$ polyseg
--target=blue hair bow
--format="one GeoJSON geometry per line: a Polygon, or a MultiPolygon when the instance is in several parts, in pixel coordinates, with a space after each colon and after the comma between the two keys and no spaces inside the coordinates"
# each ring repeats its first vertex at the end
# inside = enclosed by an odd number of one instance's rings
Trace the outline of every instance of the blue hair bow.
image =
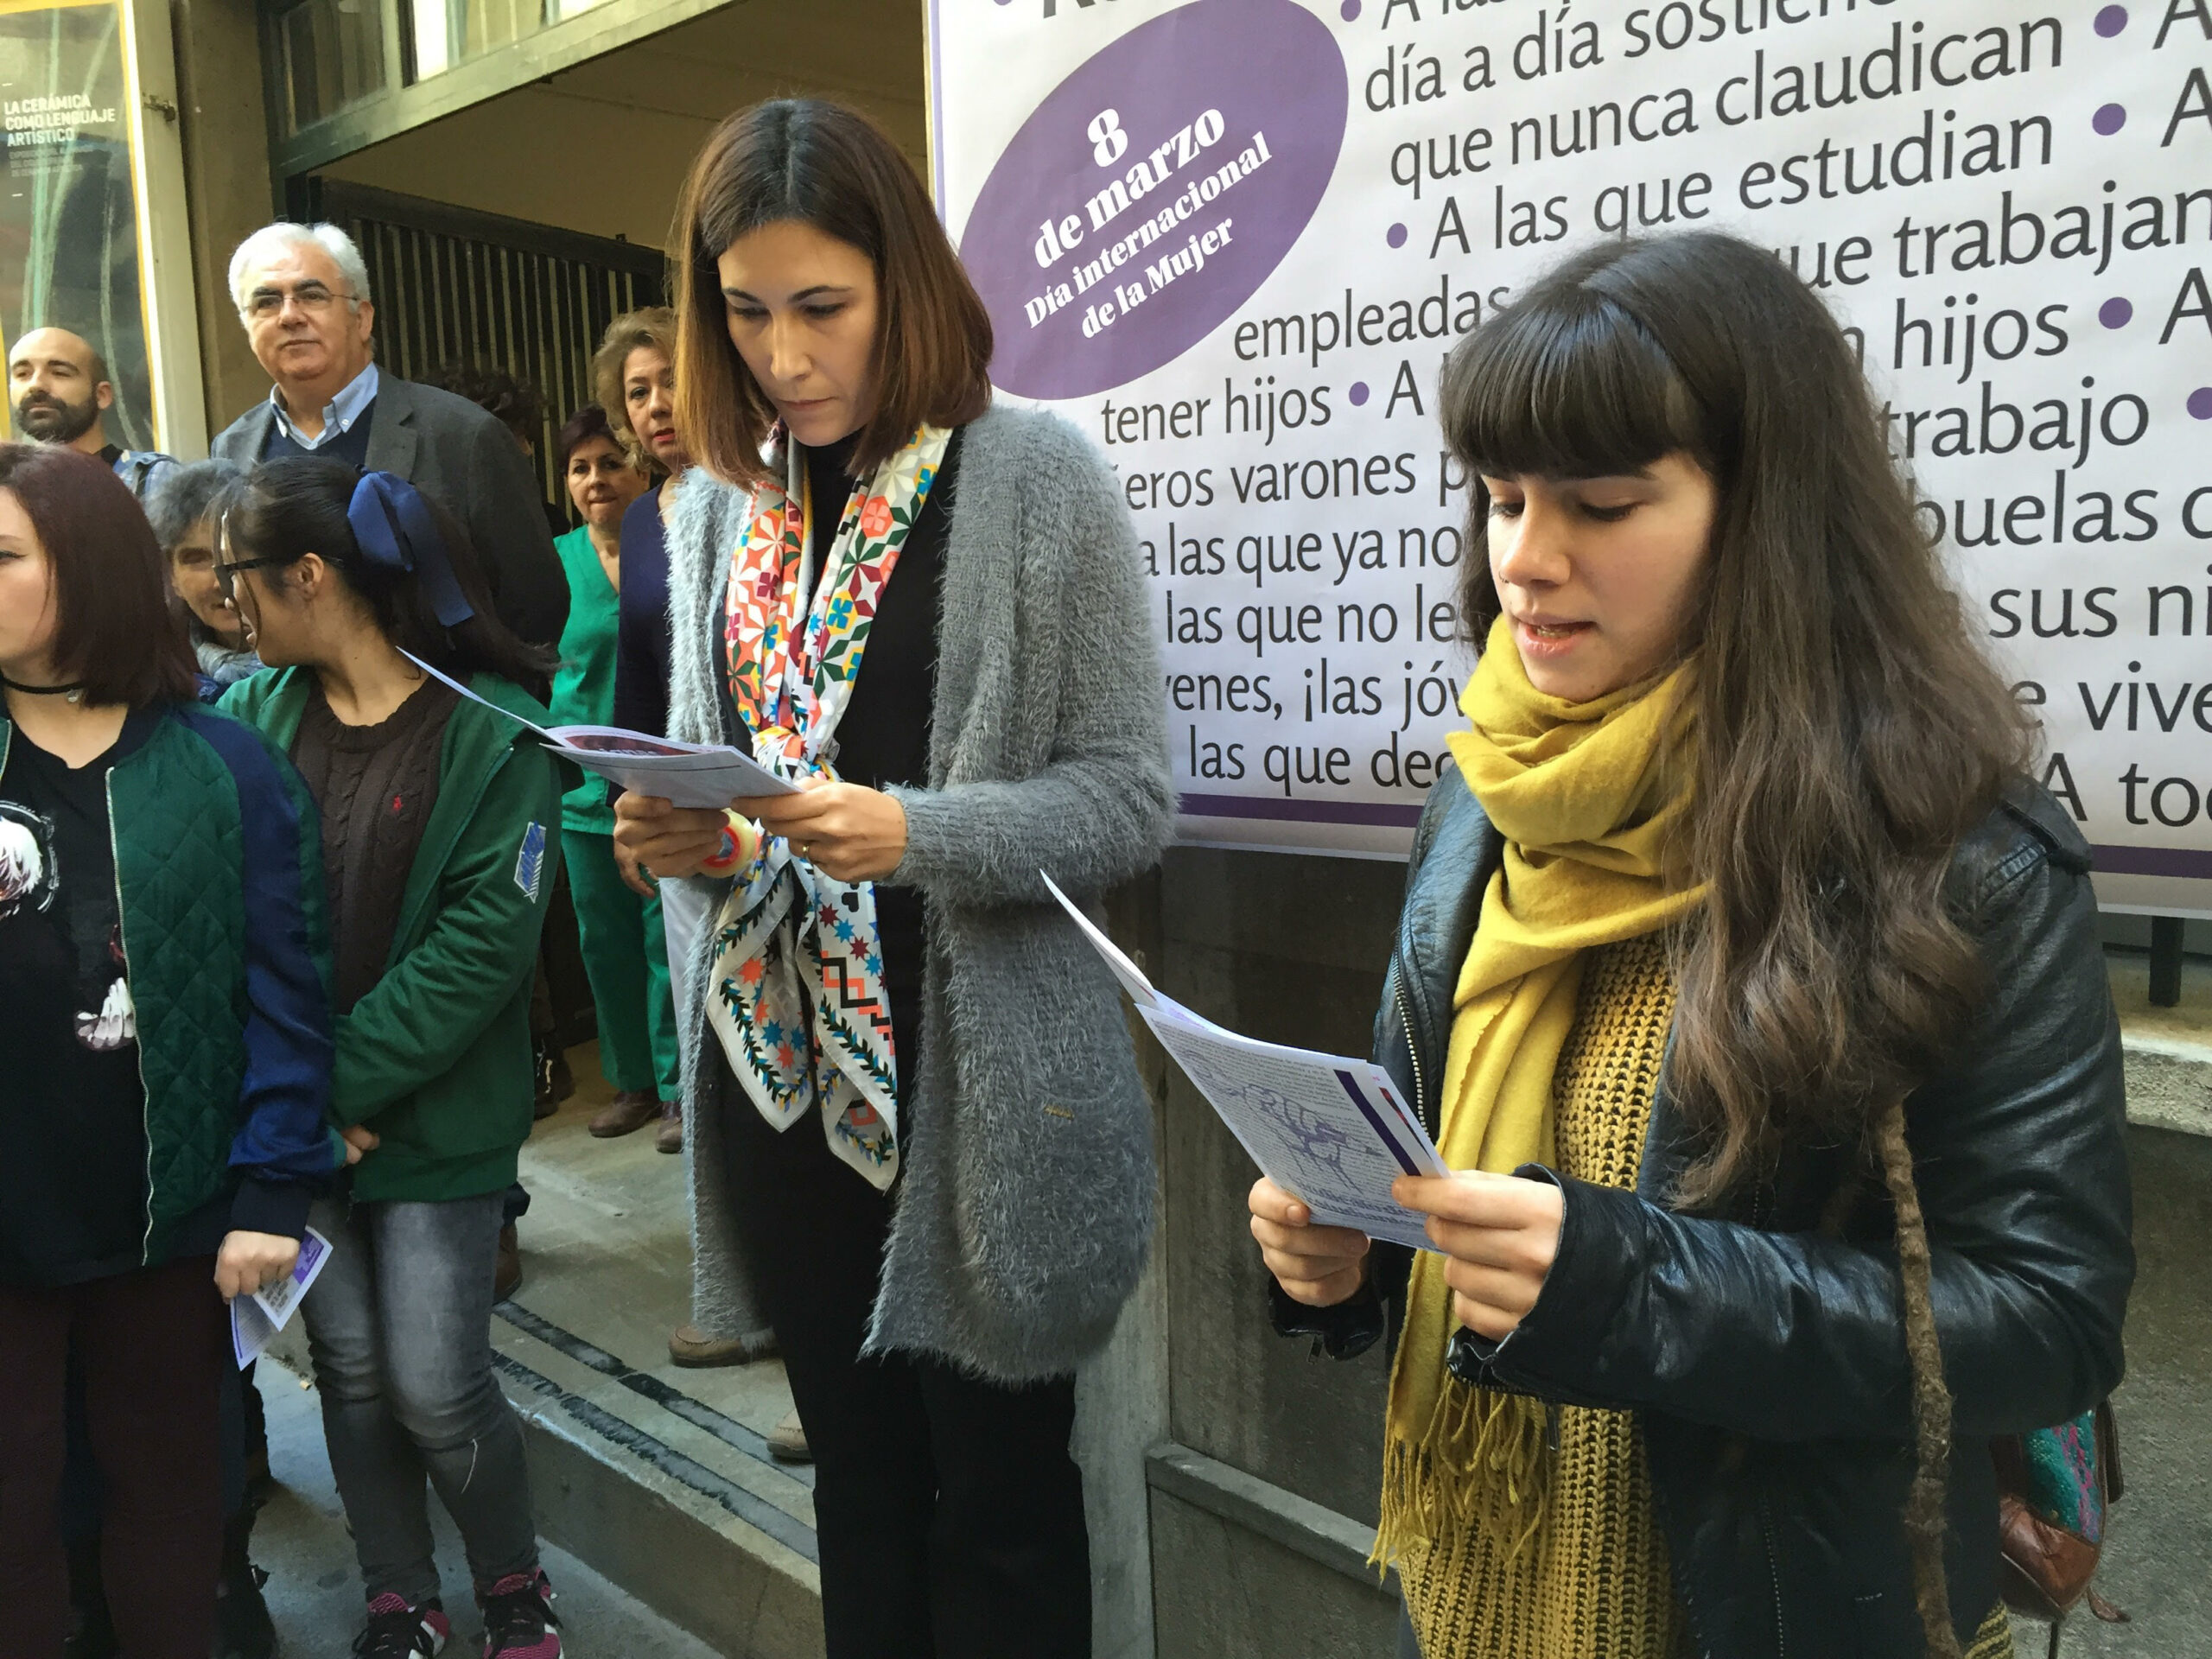
{"type": "Polygon", "coordinates": [[[360,475],[346,514],[359,550],[371,563],[415,575],[441,626],[452,628],[476,614],[461,588],[442,537],[427,501],[411,483],[390,472],[369,471],[360,475]]]}

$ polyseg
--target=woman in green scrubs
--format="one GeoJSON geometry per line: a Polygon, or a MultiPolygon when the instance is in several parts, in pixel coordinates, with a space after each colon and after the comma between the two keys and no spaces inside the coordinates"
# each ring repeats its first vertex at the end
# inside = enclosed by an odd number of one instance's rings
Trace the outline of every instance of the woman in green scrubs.
{"type": "MultiPolygon", "coordinates": [[[[597,1015],[601,1071],[616,1091],[613,1101],[589,1122],[594,1136],[622,1136],[658,1121],[659,1149],[672,1153],[682,1149],[677,1033],[658,898],[625,885],[612,851],[613,817],[605,781],[589,777],[563,798],[563,853],[597,1015]]],[[[620,570],[620,528],[624,512],[648,484],[613,434],[603,410],[593,404],[574,415],[560,433],[559,448],[569,493],[584,524],[556,540],[571,590],[550,706],[556,725],[607,725],[613,718],[620,570]]]]}

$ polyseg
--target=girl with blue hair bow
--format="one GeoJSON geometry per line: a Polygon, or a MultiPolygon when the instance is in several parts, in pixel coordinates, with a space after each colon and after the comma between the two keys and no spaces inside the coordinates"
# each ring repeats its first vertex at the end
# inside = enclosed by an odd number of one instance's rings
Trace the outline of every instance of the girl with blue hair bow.
{"type": "Polygon", "coordinates": [[[438,1652],[450,1631],[433,1556],[424,1482],[435,1488],[464,1536],[489,1659],[557,1659],[561,1646],[538,1554],[520,1426],[493,1379],[488,1329],[502,1204],[533,1117],[531,979],[559,848],[559,766],[512,714],[546,718],[518,685],[543,679],[551,659],[514,637],[493,615],[474,558],[451,518],[397,476],[301,458],[267,462],[223,503],[216,574],[270,671],[231,691],[223,706],[257,725],[293,758],[319,807],[332,928],[337,1052],[331,1108],[343,1135],[364,1153],[347,1192],[318,1201],[314,1224],[339,1246],[303,1307],[334,1470],[355,1541],[369,1605],[356,1654],[386,1659],[438,1652]],[[463,698],[422,671],[410,655],[469,685],[493,707],[463,698]]]}

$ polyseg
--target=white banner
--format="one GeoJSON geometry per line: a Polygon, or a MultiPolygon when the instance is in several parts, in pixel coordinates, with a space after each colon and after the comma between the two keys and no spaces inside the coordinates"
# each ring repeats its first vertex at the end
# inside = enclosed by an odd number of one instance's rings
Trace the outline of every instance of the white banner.
{"type": "Polygon", "coordinates": [[[1569,249],[1605,236],[1722,226],[1773,249],[1834,307],[1886,406],[1889,436],[1979,621],[2047,731],[2049,783],[2098,848],[2099,892],[2108,906],[2212,914],[2212,1],[1681,0],[1637,4],[1478,0],[930,0],[933,162],[941,209],[995,319],[1001,389],[1062,411],[1116,463],[1149,559],[1186,836],[1220,843],[1389,855],[1407,845],[1470,663],[1456,611],[1468,492],[1435,427],[1435,374],[1447,346],[1569,249]]]}

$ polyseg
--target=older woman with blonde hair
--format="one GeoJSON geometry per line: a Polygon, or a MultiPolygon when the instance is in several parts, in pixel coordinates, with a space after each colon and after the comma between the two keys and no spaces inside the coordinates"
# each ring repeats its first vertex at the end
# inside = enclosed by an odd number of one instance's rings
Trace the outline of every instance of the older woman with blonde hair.
{"type": "MultiPolygon", "coordinates": [[[[594,385],[614,435],[656,485],[629,506],[620,525],[623,569],[614,659],[613,724],[635,730],[664,734],[668,728],[669,649],[669,556],[665,528],[679,482],[690,465],[674,420],[677,317],[670,308],[652,306],[620,315],[611,323],[594,359],[594,385]]],[[[658,893],[662,925],[673,972],[673,994],[679,1030],[689,1025],[686,977],[681,967],[705,921],[703,905],[677,883],[662,888],[618,842],[614,859],[625,881],[641,893],[658,893]]],[[[747,1363],[771,1351],[770,1344],[687,1322],[670,1337],[671,1358],[680,1366],[710,1367],[747,1363]]],[[[663,1116],[656,1143],[670,1153],[683,1149],[681,1111],[663,1116]]],[[[783,1455],[804,1456],[804,1443],[794,1421],[780,1428],[774,1442],[783,1455]]]]}
{"type": "MultiPolygon", "coordinates": [[[[676,1031],[658,899],[625,883],[613,852],[613,810],[604,781],[588,776],[563,794],[561,835],[583,959],[596,1009],[600,1069],[616,1093],[588,1125],[591,1135],[605,1139],[628,1135],[658,1119],[662,1150],[681,1150],[676,1031]]],[[[601,404],[587,404],[570,417],[556,441],[565,487],[583,523],[555,540],[569,586],[570,603],[549,709],[558,724],[604,726],[613,720],[620,594],[630,570],[619,533],[628,510],[648,490],[647,478],[627,445],[617,438],[601,404]]]]}
{"type": "Polygon", "coordinates": [[[593,391],[616,436],[642,470],[662,479],[680,475],[689,463],[675,435],[673,367],[677,323],[672,308],[659,306],[641,308],[613,318],[593,358],[593,391]]]}
{"type": "Polygon", "coordinates": [[[691,464],[676,433],[674,413],[676,315],[667,307],[648,307],[621,315],[612,321],[593,359],[593,385],[613,438],[652,484],[623,514],[619,534],[625,569],[617,655],[614,724],[658,734],[665,731],[668,674],[667,632],[667,555],[664,524],[677,481],[691,464]]]}

